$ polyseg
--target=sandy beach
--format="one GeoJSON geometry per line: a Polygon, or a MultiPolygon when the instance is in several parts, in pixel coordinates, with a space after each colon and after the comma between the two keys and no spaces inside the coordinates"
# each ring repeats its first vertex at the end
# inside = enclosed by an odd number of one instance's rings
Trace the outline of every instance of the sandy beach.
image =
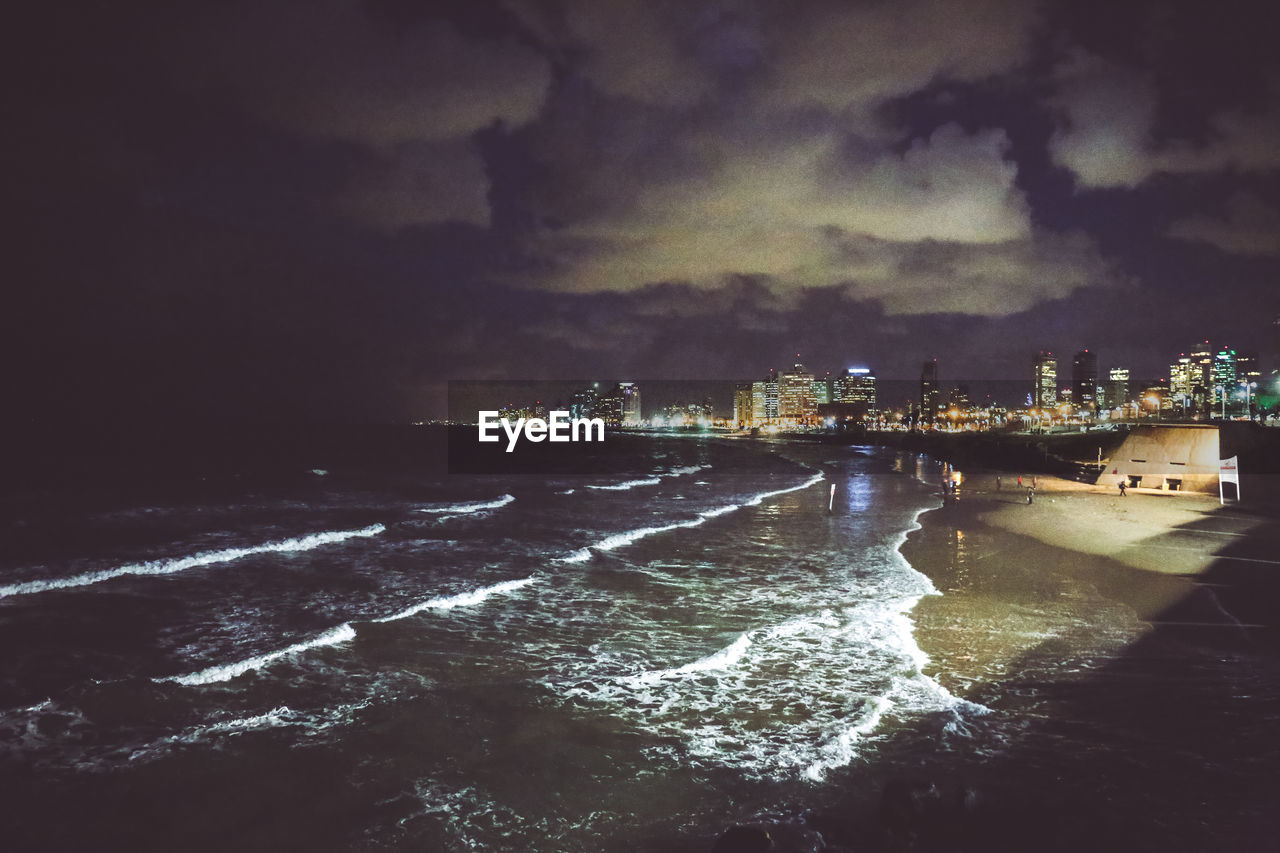
{"type": "Polygon", "coordinates": [[[1271,502],[1220,505],[1217,496],[1110,489],[1036,475],[999,471],[964,470],[957,497],[924,516],[901,550],[915,567],[929,576],[941,594],[923,599],[912,614],[919,643],[930,659],[928,671],[953,694],[991,708],[987,734],[1004,746],[975,752],[945,770],[986,789],[1011,838],[1042,837],[1025,849],[1078,849],[1085,844],[1107,849],[1263,849],[1279,828],[1272,813],[1280,755],[1271,732],[1280,714],[1280,665],[1274,607],[1280,587],[1280,539],[1271,502]],[[1034,502],[1026,501],[1033,475],[1036,479],[1034,502]]]}

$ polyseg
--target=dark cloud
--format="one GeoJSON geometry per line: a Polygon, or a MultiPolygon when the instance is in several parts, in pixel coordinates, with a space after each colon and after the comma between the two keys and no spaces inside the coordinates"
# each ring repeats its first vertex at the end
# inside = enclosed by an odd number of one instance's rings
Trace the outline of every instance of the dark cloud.
{"type": "Polygon", "coordinates": [[[123,411],[210,417],[408,418],[437,412],[445,379],[606,375],[734,378],[752,375],[799,352],[815,367],[867,361],[884,375],[914,376],[923,357],[937,354],[959,374],[1021,378],[1029,351],[1090,346],[1151,372],[1189,341],[1231,335],[1240,348],[1259,347],[1264,329],[1240,324],[1239,305],[1272,311],[1280,214],[1280,63],[1265,32],[1263,4],[1229,4],[1210,15],[1192,3],[942,2],[596,2],[569,0],[243,2],[182,7],[140,2],[30,6],[15,16],[17,88],[11,126],[12,290],[5,358],[26,411],[72,417],[123,411]],[[1133,341],[1134,316],[1152,331],[1133,341]]]}

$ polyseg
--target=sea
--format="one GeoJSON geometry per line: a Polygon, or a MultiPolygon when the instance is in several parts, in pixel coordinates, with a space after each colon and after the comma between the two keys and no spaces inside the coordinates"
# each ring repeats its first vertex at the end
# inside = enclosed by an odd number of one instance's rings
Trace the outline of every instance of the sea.
{"type": "MultiPolygon", "coordinates": [[[[925,511],[940,508],[941,463],[917,454],[865,447],[657,435],[630,438],[627,474],[458,475],[411,454],[328,452],[324,447],[133,477],[117,463],[82,490],[73,476],[10,498],[5,523],[10,544],[0,571],[0,791],[8,849],[567,851],[704,850],[731,824],[791,826],[794,849],[817,849],[819,835],[803,816],[869,807],[896,774],[960,767],[1011,752],[1042,708],[1043,696],[1007,671],[964,677],[940,667],[919,642],[917,608],[946,595],[899,550],[925,511]]],[[[1142,635],[1134,613],[1080,589],[1019,608],[1016,635],[1035,640],[1070,633],[1072,643],[1045,667],[1089,667],[1142,635]]],[[[1049,755],[1095,735],[1066,732],[1045,747],[1049,755]]],[[[933,635],[945,638],[947,613],[934,608],[933,635]]],[[[941,657],[963,670],[959,640],[941,657]]],[[[952,531],[945,546],[965,564],[952,531]]]]}

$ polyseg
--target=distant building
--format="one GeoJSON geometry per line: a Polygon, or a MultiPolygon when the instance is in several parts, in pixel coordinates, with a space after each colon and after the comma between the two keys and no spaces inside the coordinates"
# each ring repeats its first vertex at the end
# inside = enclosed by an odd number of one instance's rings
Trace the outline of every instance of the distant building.
{"type": "Polygon", "coordinates": [[[754,419],[752,408],[752,383],[737,383],[734,389],[734,422],[741,428],[747,428],[753,425],[754,419]]]}
{"type": "Polygon", "coordinates": [[[642,423],[640,390],[634,382],[620,382],[608,392],[599,396],[596,402],[596,416],[604,420],[607,426],[638,426],[642,423]]]}
{"type": "Polygon", "coordinates": [[[1104,389],[1103,399],[1105,407],[1109,410],[1120,408],[1130,401],[1130,372],[1128,368],[1110,368],[1104,389]]]}
{"type": "Polygon", "coordinates": [[[1237,379],[1242,382],[1261,382],[1262,374],[1258,356],[1256,352],[1239,352],[1236,357],[1237,379]]]}
{"type": "Polygon", "coordinates": [[[1189,400],[1193,397],[1197,368],[1192,362],[1191,357],[1184,353],[1180,355],[1169,367],[1169,388],[1171,394],[1183,397],[1189,400]]]}
{"type": "Polygon", "coordinates": [[[776,371],[771,370],[765,379],[752,383],[752,421],[755,426],[776,422],[779,417],[779,388],[778,375],[776,371]]]}
{"type": "Polygon", "coordinates": [[[813,393],[813,385],[815,377],[800,364],[795,364],[791,371],[784,372],[778,380],[778,394],[779,418],[785,422],[802,423],[810,423],[816,419],[817,408],[813,393]]]}
{"type": "Polygon", "coordinates": [[[835,399],[831,402],[850,403],[864,403],[869,411],[876,408],[876,378],[870,369],[865,367],[849,367],[835,382],[835,399]]]}
{"type": "Polygon", "coordinates": [[[1072,402],[1081,409],[1082,414],[1095,414],[1097,407],[1098,399],[1098,367],[1097,354],[1086,349],[1077,353],[1073,359],[1072,372],[1071,395],[1072,402]]]}
{"type": "Polygon", "coordinates": [[[598,394],[597,387],[578,390],[572,393],[569,399],[568,408],[571,418],[575,419],[584,418],[591,418],[595,416],[598,394]]]}
{"type": "Polygon", "coordinates": [[[921,424],[932,424],[936,419],[941,400],[938,382],[937,360],[935,358],[923,363],[921,373],[919,403],[921,424]]]}
{"type": "Polygon", "coordinates": [[[1207,412],[1213,399],[1212,380],[1213,353],[1209,341],[1206,340],[1195,345],[1188,354],[1192,365],[1192,377],[1193,383],[1192,390],[1193,406],[1196,411],[1202,413],[1207,412]]]}
{"type": "Polygon", "coordinates": [[[1214,402],[1211,414],[1230,416],[1233,405],[1232,401],[1237,389],[1237,375],[1236,354],[1234,350],[1224,348],[1215,353],[1211,369],[1210,384],[1214,402]]]}
{"type": "Polygon", "coordinates": [[[1040,409],[1056,407],[1058,394],[1057,387],[1057,361],[1051,352],[1041,351],[1035,357],[1033,363],[1033,394],[1032,403],[1035,408],[1040,409]]]}
{"type": "Polygon", "coordinates": [[[622,422],[624,426],[639,426],[642,422],[641,392],[634,382],[620,382],[619,387],[623,397],[623,418],[622,422]]]}
{"type": "Polygon", "coordinates": [[[829,373],[826,376],[815,378],[812,384],[812,392],[815,403],[819,405],[832,402],[832,384],[829,373]]]}

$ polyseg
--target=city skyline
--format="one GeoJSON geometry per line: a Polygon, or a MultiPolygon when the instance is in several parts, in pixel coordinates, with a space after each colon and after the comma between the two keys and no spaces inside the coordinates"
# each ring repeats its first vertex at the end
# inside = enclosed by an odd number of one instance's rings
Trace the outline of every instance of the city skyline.
{"type": "Polygon", "coordinates": [[[590,376],[745,381],[798,349],[815,372],[868,365],[882,381],[917,381],[924,361],[938,356],[942,375],[1022,382],[1029,351],[1058,353],[1058,380],[1071,380],[1074,353],[1097,353],[1099,380],[1114,365],[1154,378],[1202,338],[1259,357],[1265,378],[1280,365],[1280,67],[1262,2],[1225,3],[1208,16],[1200,4],[982,0],[948,3],[593,2],[542,0],[320,2],[303,6],[268,0],[248,6],[159,7],[143,3],[31,5],[14,14],[19,96],[14,107],[10,327],[3,337],[9,396],[22,422],[286,420],[407,421],[444,416],[448,380],[556,380],[590,376]]]}

